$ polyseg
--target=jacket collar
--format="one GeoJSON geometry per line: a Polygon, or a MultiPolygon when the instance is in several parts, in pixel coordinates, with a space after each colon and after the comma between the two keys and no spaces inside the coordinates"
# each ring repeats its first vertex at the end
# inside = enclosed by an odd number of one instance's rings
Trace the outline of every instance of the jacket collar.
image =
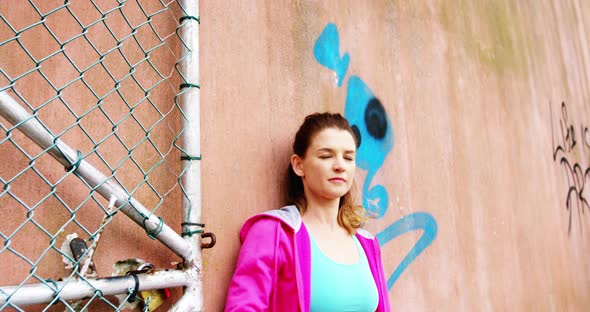
{"type": "Polygon", "coordinates": [[[261,213],[260,215],[265,216],[270,216],[278,219],[282,221],[286,224],[290,226],[296,234],[300,230],[302,222],[302,219],[298,209],[294,205],[290,205],[281,208],[261,213]]]}

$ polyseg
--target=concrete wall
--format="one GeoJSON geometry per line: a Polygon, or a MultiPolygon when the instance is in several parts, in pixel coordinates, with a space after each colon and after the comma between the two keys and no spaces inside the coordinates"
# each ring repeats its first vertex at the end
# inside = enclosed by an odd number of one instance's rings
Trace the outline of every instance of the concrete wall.
{"type": "Polygon", "coordinates": [[[306,114],[326,110],[344,113],[362,135],[356,182],[359,200],[379,216],[366,227],[380,238],[392,305],[395,310],[424,311],[584,311],[590,307],[590,190],[590,92],[590,4],[585,1],[439,1],[201,1],[201,65],[204,223],[219,238],[216,248],[205,251],[205,304],[209,311],[221,311],[239,247],[238,230],[249,215],[284,205],[282,185],[294,133],[306,114]],[[366,110],[373,120],[365,121],[366,110]]]}

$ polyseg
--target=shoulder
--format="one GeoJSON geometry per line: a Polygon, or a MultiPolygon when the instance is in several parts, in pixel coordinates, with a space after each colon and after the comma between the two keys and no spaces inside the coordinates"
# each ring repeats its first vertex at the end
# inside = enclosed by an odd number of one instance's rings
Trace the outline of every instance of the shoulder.
{"type": "Polygon", "coordinates": [[[256,216],[260,218],[272,218],[277,220],[287,225],[292,228],[297,233],[301,227],[302,221],[301,215],[300,215],[299,211],[296,206],[290,205],[291,206],[286,206],[279,209],[272,210],[264,212],[256,216]]]}
{"type": "Polygon", "coordinates": [[[374,235],[367,231],[361,228],[362,229],[357,229],[356,236],[359,241],[367,254],[372,256],[376,254],[376,255],[380,254],[380,246],[378,240],[374,235]]]}
{"type": "Polygon", "coordinates": [[[265,233],[274,232],[278,226],[297,233],[301,228],[302,220],[298,210],[295,206],[286,206],[281,208],[264,212],[250,217],[244,224],[240,232],[240,237],[242,241],[250,231],[255,231],[265,233]]]}
{"type": "Polygon", "coordinates": [[[360,228],[355,232],[359,235],[356,236],[358,237],[369,240],[376,240],[376,237],[372,234],[366,230],[361,228],[360,228]]]}

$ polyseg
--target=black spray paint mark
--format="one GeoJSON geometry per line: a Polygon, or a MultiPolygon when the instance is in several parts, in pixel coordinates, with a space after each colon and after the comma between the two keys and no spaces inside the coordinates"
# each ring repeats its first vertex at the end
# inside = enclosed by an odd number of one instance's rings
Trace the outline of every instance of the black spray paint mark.
{"type": "MultiPolygon", "coordinates": [[[[574,124],[569,120],[566,103],[562,102],[562,112],[560,122],[560,141],[556,148],[554,140],[553,119],[551,119],[553,154],[553,160],[561,165],[567,181],[567,190],[565,202],[565,207],[568,214],[568,235],[571,235],[573,209],[576,207],[580,230],[582,230],[582,215],[584,215],[586,209],[590,209],[590,205],[585,194],[586,187],[590,187],[586,182],[590,182],[590,157],[586,161],[586,167],[574,158],[582,158],[587,155],[590,156],[590,136],[588,127],[580,126],[581,143],[582,147],[576,149],[578,142],[574,124]],[[577,152],[581,149],[581,155],[577,152]]],[[[550,105],[551,118],[552,114],[551,104],[550,105]]]]}
{"type": "Polygon", "coordinates": [[[369,102],[366,108],[364,117],[367,130],[370,135],[376,139],[383,139],[386,133],[388,125],[386,117],[386,113],[384,108],[379,99],[373,97],[369,102]]]}

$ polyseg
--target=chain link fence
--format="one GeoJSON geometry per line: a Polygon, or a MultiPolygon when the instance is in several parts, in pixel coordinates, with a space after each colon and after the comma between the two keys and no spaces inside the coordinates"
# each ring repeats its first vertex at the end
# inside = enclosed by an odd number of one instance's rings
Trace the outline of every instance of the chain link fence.
{"type": "Polygon", "coordinates": [[[194,53],[183,36],[183,27],[198,27],[198,16],[186,8],[189,1],[137,0],[44,1],[2,0],[0,4],[0,209],[0,310],[80,311],[85,310],[118,311],[131,308],[153,311],[167,294],[163,291],[147,290],[190,285],[194,276],[187,262],[195,257],[193,234],[200,234],[202,225],[194,218],[195,203],[187,189],[185,175],[200,158],[185,148],[191,119],[182,105],[187,93],[198,92],[198,81],[192,81],[184,63],[194,53]],[[153,242],[161,249],[167,247],[178,263],[178,269],[161,270],[137,258],[119,259],[108,258],[112,248],[139,252],[143,246],[124,246],[129,240],[117,240],[109,231],[127,235],[126,223],[115,221],[123,214],[145,230],[146,235],[163,243],[153,242]],[[164,220],[177,225],[174,231],[164,220]]]}

